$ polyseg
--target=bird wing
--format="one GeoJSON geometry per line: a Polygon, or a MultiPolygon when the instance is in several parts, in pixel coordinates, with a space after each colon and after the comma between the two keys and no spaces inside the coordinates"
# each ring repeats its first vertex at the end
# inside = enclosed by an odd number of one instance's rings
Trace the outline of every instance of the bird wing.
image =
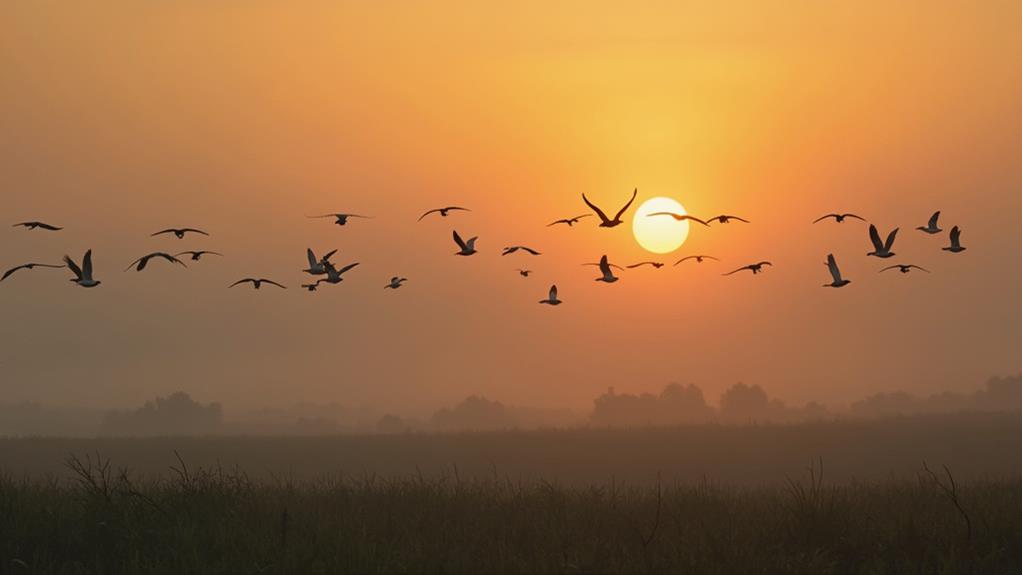
{"type": "Polygon", "coordinates": [[[439,212],[442,210],[438,209],[431,209],[424,213],[420,216],[417,221],[420,221],[427,216],[433,213],[439,212]]]}
{"type": "Polygon", "coordinates": [[[338,249],[333,249],[322,256],[321,261],[325,262],[329,260],[333,255],[337,253],[338,249]]]}
{"type": "Polygon", "coordinates": [[[596,214],[605,223],[610,221],[602,210],[594,204],[590,202],[587,198],[583,192],[582,196],[584,201],[596,214]]]}
{"type": "Polygon", "coordinates": [[[354,262],[356,263],[353,263],[343,267],[339,270],[337,271],[338,275],[342,274],[350,270],[359,265],[359,262],[354,262]]]}
{"type": "Polygon", "coordinates": [[[28,268],[33,264],[24,264],[10,269],[5,272],[1,278],[0,276],[0,281],[2,281],[20,269],[28,268]]]}
{"type": "Polygon", "coordinates": [[[569,223],[569,219],[559,219],[547,225],[546,227],[550,227],[559,224],[563,223],[565,224],[569,223]]]}
{"type": "Polygon", "coordinates": [[[628,269],[632,269],[640,267],[644,265],[652,265],[653,263],[654,262],[645,261],[639,263],[626,266],[628,269]]]}
{"type": "Polygon", "coordinates": [[[57,231],[62,229],[62,228],[47,224],[43,222],[35,222],[36,226],[41,228],[52,231],[57,231]]]}
{"type": "Polygon", "coordinates": [[[126,267],[124,271],[127,271],[138,265],[137,271],[141,271],[145,266],[145,264],[148,260],[148,256],[144,256],[135,260],[127,267],[126,267]]]}
{"type": "Polygon", "coordinates": [[[519,246],[519,248],[535,256],[541,255],[541,253],[531,248],[523,246],[519,246]]]}
{"type": "Polygon", "coordinates": [[[812,222],[814,224],[824,220],[828,218],[832,218],[832,217],[836,219],[838,218],[838,214],[828,214],[818,218],[812,222]]]}
{"type": "Polygon", "coordinates": [[[724,216],[719,216],[719,218],[723,218],[731,220],[736,220],[745,223],[750,223],[749,221],[743,218],[737,216],[727,215],[722,215],[724,216]]]}
{"type": "Polygon", "coordinates": [[[556,285],[552,285],[549,291],[549,300],[552,301],[556,301],[557,297],[557,291],[558,293],[557,287],[556,285]]]}
{"type": "Polygon", "coordinates": [[[674,266],[678,265],[683,262],[691,259],[695,259],[697,257],[695,256],[688,256],[682,258],[675,262],[674,266]]]}
{"type": "Polygon", "coordinates": [[[599,265],[600,270],[605,276],[612,275],[609,264],[607,256],[603,255],[600,260],[599,265]]]}
{"type": "Polygon", "coordinates": [[[848,213],[844,214],[844,217],[849,217],[860,220],[865,222],[866,220],[860,216],[857,215],[852,213],[848,213]]]}
{"type": "Polygon", "coordinates": [[[879,233],[875,225],[871,224],[869,228],[869,236],[872,243],[874,247],[875,251],[879,252],[884,251],[884,245],[879,235],[879,233]]]}
{"type": "Polygon", "coordinates": [[[752,268],[753,267],[747,265],[739,268],[730,272],[721,275],[727,276],[746,270],[751,270],[752,268]]]}
{"type": "Polygon", "coordinates": [[[505,247],[502,253],[503,256],[505,256],[515,252],[520,248],[516,246],[514,247],[505,247]]]}
{"type": "Polygon", "coordinates": [[[467,250],[467,246],[460,236],[456,230],[453,233],[453,238],[457,245],[463,250],[467,250]]]}
{"type": "Polygon", "coordinates": [[[67,255],[64,256],[64,261],[67,266],[78,278],[78,279],[82,279],[82,271],[80,267],[67,255]]]}
{"type": "Polygon", "coordinates": [[[917,269],[927,273],[931,273],[930,270],[914,264],[912,264],[907,267],[917,269]]]}
{"type": "Polygon", "coordinates": [[[892,247],[899,229],[895,228],[888,236],[884,245],[884,251],[890,251],[892,247]]]}
{"type": "Polygon", "coordinates": [[[474,250],[475,242],[477,241],[478,237],[479,236],[474,236],[476,237],[469,238],[468,242],[467,240],[467,245],[470,250],[474,250]]]}
{"type": "Polygon", "coordinates": [[[166,253],[160,252],[151,255],[161,257],[171,263],[176,263],[181,265],[187,268],[187,265],[176,257],[166,253]]]}
{"type": "Polygon", "coordinates": [[[315,268],[319,262],[318,262],[312,249],[307,247],[307,258],[309,262],[310,268],[315,268]]]}
{"type": "Polygon", "coordinates": [[[936,211],[930,218],[928,222],[928,227],[931,229],[936,229],[938,220],[941,213],[941,211],[936,211]]]}
{"type": "Polygon", "coordinates": [[[283,289],[287,289],[286,287],[274,281],[267,279],[260,280],[264,283],[268,283],[269,284],[274,285],[283,289]]]}
{"type": "Polygon", "coordinates": [[[882,273],[882,272],[894,269],[898,269],[902,266],[896,265],[892,265],[883,268],[877,273],[882,273]]]}
{"type": "Polygon", "coordinates": [[[772,267],[772,263],[769,261],[761,261],[756,264],[756,265],[763,266],[765,265],[770,266],[772,267]]]}
{"type": "Polygon", "coordinates": [[[158,235],[169,233],[173,233],[177,230],[171,229],[165,229],[151,234],[151,237],[154,237],[158,235]]]}
{"type": "Polygon", "coordinates": [[[235,282],[229,286],[227,287],[231,288],[243,283],[255,283],[256,280],[252,278],[244,278],[235,282]]]}
{"type": "Polygon", "coordinates": [[[827,260],[827,264],[829,271],[832,276],[834,283],[840,283],[842,280],[841,274],[833,254],[828,254],[827,260]]]}
{"type": "Polygon", "coordinates": [[[961,231],[958,226],[954,226],[950,232],[950,238],[952,245],[956,246],[960,246],[960,237],[961,231]]]}
{"type": "Polygon", "coordinates": [[[327,214],[311,216],[306,216],[306,217],[311,219],[320,218],[326,218],[331,217],[335,218],[344,214],[336,214],[330,213],[332,214],[327,214]]]}
{"type": "Polygon", "coordinates": [[[206,232],[198,229],[192,228],[184,228],[180,230],[182,233],[191,232],[198,233],[202,235],[208,236],[210,235],[206,232]]]}
{"type": "Polygon", "coordinates": [[[82,270],[85,278],[92,279],[93,275],[92,250],[90,249],[86,251],[86,252],[83,258],[82,270]]]}
{"type": "Polygon", "coordinates": [[[617,213],[615,217],[615,221],[620,219],[623,214],[632,204],[636,198],[637,194],[637,187],[633,191],[633,195],[629,201],[617,213]]]}

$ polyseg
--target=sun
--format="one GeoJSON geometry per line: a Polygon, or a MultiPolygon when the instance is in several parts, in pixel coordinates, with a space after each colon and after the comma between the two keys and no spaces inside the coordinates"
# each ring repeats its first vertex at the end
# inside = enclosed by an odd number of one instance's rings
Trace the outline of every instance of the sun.
{"type": "Polygon", "coordinates": [[[640,246],[651,252],[661,254],[675,251],[685,243],[689,232],[689,221],[678,221],[668,216],[647,217],[652,213],[661,212],[670,212],[680,214],[687,214],[684,207],[676,200],[666,197],[654,197],[644,202],[634,214],[632,229],[635,237],[640,246]]]}

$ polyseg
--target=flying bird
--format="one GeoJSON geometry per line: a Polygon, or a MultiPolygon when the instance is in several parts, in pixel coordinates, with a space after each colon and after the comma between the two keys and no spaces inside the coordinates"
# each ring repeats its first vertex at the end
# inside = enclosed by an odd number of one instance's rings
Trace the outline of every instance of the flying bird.
{"type": "Polygon", "coordinates": [[[387,285],[384,286],[384,289],[397,289],[401,287],[403,283],[407,281],[407,278],[400,277],[394,276],[387,285]]]}
{"type": "Polygon", "coordinates": [[[729,272],[721,275],[728,276],[737,273],[741,271],[747,270],[751,271],[753,275],[761,273],[763,266],[772,266],[772,263],[768,261],[762,261],[757,263],[747,265],[729,272]]]}
{"type": "Polygon", "coordinates": [[[601,281],[607,283],[613,283],[619,280],[613,273],[611,268],[616,268],[620,270],[623,268],[614,264],[610,264],[606,255],[603,255],[599,263],[588,263],[582,265],[589,265],[598,266],[602,274],[601,278],[596,278],[595,281],[601,281]]]}
{"type": "Polygon", "coordinates": [[[920,226],[916,228],[918,230],[928,234],[935,234],[939,233],[943,231],[938,225],[938,220],[941,214],[941,211],[937,211],[933,213],[928,222],[927,226],[920,226]]]}
{"type": "Polygon", "coordinates": [[[263,283],[269,284],[283,289],[287,289],[286,287],[274,281],[263,278],[243,278],[227,287],[231,288],[244,283],[251,283],[256,290],[260,289],[263,283]]]}
{"type": "Polygon", "coordinates": [[[960,240],[961,231],[959,226],[954,226],[950,232],[950,246],[941,249],[953,253],[958,253],[966,250],[966,248],[961,245],[960,240]]]}
{"type": "Polygon", "coordinates": [[[335,249],[327,253],[322,258],[317,259],[312,249],[307,247],[307,257],[309,264],[309,268],[302,270],[302,271],[311,275],[322,275],[327,273],[326,266],[329,263],[329,259],[339,250],[335,249]]]}
{"type": "Polygon", "coordinates": [[[867,253],[867,256],[875,256],[884,259],[894,256],[896,254],[891,251],[896,235],[899,231],[897,227],[888,235],[886,241],[882,243],[878,230],[872,223],[869,228],[869,233],[870,239],[874,247],[874,251],[867,253]]]}
{"type": "Polygon", "coordinates": [[[333,264],[329,262],[325,262],[324,264],[326,271],[327,278],[318,280],[317,283],[324,282],[332,284],[337,284],[343,281],[342,275],[348,271],[359,265],[359,261],[345,266],[339,269],[335,268],[333,264]]]}
{"type": "Polygon", "coordinates": [[[501,255],[504,256],[514,253],[520,250],[524,251],[532,255],[536,256],[541,255],[541,253],[531,248],[523,246],[511,246],[509,247],[505,247],[501,255]]]}
{"type": "Polygon", "coordinates": [[[301,284],[301,288],[303,288],[307,290],[308,291],[312,292],[317,290],[319,281],[309,284],[301,284]]]}
{"type": "Polygon", "coordinates": [[[171,228],[163,230],[151,234],[151,238],[163,234],[173,233],[178,239],[183,239],[187,233],[195,233],[207,236],[209,236],[208,232],[193,228],[171,228]]]}
{"type": "Polygon", "coordinates": [[[128,266],[124,271],[128,271],[133,267],[139,272],[145,269],[149,261],[153,258],[162,258],[171,263],[177,263],[184,267],[188,267],[183,262],[176,257],[164,252],[154,252],[137,259],[128,266]]]}
{"type": "Polygon", "coordinates": [[[459,247],[460,251],[455,253],[455,255],[464,256],[470,256],[476,253],[475,243],[478,238],[477,236],[470,238],[466,243],[460,236],[457,231],[453,231],[453,238],[455,242],[459,247]]]}
{"type": "Polygon", "coordinates": [[[829,218],[833,218],[836,223],[843,223],[846,218],[852,218],[860,220],[864,222],[867,220],[855,214],[851,213],[832,213],[823,216],[813,221],[814,224],[829,218]]]}
{"type": "Polygon", "coordinates": [[[897,269],[903,274],[909,273],[912,269],[917,269],[930,274],[930,271],[926,269],[916,265],[912,264],[898,264],[890,266],[881,269],[878,273],[894,269],[897,269]]]}
{"type": "Polygon", "coordinates": [[[562,304],[562,300],[558,299],[558,291],[556,285],[552,285],[549,291],[548,299],[541,300],[537,303],[555,306],[562,304]]]}
{"type": "Polygon", "coordinates": [[[684,214],[679,214],[672,212],[657,212],[648,214],[647,217],[660,216],[665,215],[673,217],[676,221],[691,221],[699,223],[705,226],[709,225],[707,222],[696,217],[684,214]]]}
{"type": "Polygon", "coordinates": [[[67,255],[64,256],[64,261],[68,268],[74,273],[76,277],[69,280],[82,287],[89,288],[98,286],[101,282],[93,278],[93,273],[92,250],[90,249],[85,252],[82,261],[82,267],[80,267],[67,255]]]}
{"type": "Polygon", "coordinates": [[[12,227],[24,227],[29,230],[33,230],[39,228],[50,231],[58,231],[64,228],[51,225],[43,222],[37,221],[28,221],[17,223],[12,225],[12,227]]]}
{"type": "Polygon", "coordinates": [[[22,269],[33,269],[36,267],[41,267],[57,269],[67,267],[64,265],[58,265],[39,263],[28,263],[17,266],[6,271],[0,279],[1,282],[6,279],[14,273],[22,269]]]}
{"type": "Polygon", "coordinates": [[[314,216],[306,216],[311,219],[320,218],[328,218],[332,217],[335,218],[335,225],[342,226],[347,224],[349,218],[354,218],[373,219],[373,217],[369,216],[347,213],[333,213],[329,214],[326,214],[314,216]]]}
{"type": "Polygon", "coordinates": [[[427,211],[420,216],[417,221],[421,221],[423,219],[427,216],[433,213],[439,213],[443,217],[447,217],[449,211],[472,211],[467,208],[456,206],[447,206],[449,207],[433,209],[427,211]]]}
{"type": "Polygon", "coordinates": [[[531,270],[525,269],[517,269],[518,273],[523,277],[527,278],[532,272],[531,270]]]}
{"type": "Polygon", "coordinates": [[[608,219],[605,213],[598,207],[589,201],[583,192],[582,196],[584,201],[596,214],[601,220],[600,227],[613,228],[623,223],[621,217],[634,201],[637,195],[637,188],[634,188],[632,198],[617,213],[613,219],[608,219]]]}
{"type": "Polygon", "coordinates": [[[659,269],[665,265],[661,262],[647,261],[642,262],[626,266],[628,269],[632,269],[640,267],[644,265],[649,265],[657,269],[659,269]]]}
{"type": "Polygon", "coordinates": [[[684,257],[677,261],[674,265],[675,266],[689,260],[694,260],[698,263],[703,263],[703,259],[708,259],[716,261],[720,261],[719,258],[707,255],[693,255],[691,256],[684,257]]]}
{"type": "Polygon", "coordinates": [[[583,214],[575,217],[562,219],[557,220],[547,225],[549,227],[559,224],[565,224],[571,227],[581,219],[592,216],[592,214],[583,214]]]}
{"type": "Polygon", "coordinates": [[[200,250],[198,251],[186,251],[175,254],[176,257],[179,257],[183,255],[189,255],[192,261],[199,261],[203,255],[210,255],[223,256],[223,254],[215,251],[200,250]]]}
{"type": "Polygon", "coordinates": [[[832,282],[828,284],[823,284],[823,287],[841,288],[852,282],[850,280],[844,279],[841,274],[835,258],[833,254],[828,254],[826,263],[825,263],[832,277],[832,282]]]}
{"type": "Polygon", "coordinates": [[[750,223],[749,221],[740,217],[731,215],[720,215],[706,220],[708,224],[709,223],[716,221],[722,224],[728,224],[732,220],[739,221],[745,223],[750,223]]]}

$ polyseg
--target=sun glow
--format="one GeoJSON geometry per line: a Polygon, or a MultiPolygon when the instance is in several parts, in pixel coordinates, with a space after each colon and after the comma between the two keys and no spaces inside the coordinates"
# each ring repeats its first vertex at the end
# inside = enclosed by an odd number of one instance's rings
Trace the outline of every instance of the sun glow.
{"type": "Polygon", "coordinates": [[[661,254],[673,252],[682,246],[686,240],[689,232],[689,221],[678,221],[668,215],[649,217],[651,213],[662,212],[669,212],[683,215],[687,214],[684,207],[674,199],[665,197],[654,197],[644,202],[634,214],[632,229],[635,237],[640,246],[651,252],[661,254]]]}

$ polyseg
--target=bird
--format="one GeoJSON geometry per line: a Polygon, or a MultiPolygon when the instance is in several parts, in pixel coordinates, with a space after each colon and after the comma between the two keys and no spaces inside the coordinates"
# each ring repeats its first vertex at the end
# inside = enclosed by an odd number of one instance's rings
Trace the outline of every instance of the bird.
{"type": "Polygon", "coordinates": [[[317,282],[309,284],[301,284],[301,287],[311,292],[316,291],[318,287],[318,280],[317,282]]]}
{"type": "Polygon", "coordinates": [[[345,266],[339,269],[335,268],[333,264],[329,262],[324,262],[327,278],[318,280],[317,283],[322,282],[326,282],[332,284],[336,284],[343,281],[342,275],[348,271],[359,265],[359,261],[345,266]]]}
{"type": "Polygon", "coordinates": [[[737,273],[741,271],[747,270],[751,271],[755,275],[761,273],[763,266],[772,266],[772,263],[768,261],[762,261],[757,263],[747,265],[729,272],[721,275],[728,276],[737,273]]]}
{"type": "Polygon", "coordinates": [[[611,268],[623,269],[621,267],[614,264],[610,264],[606,255],[603,255],[599,263],[588,263],[582,265],[589,265],[598,266],[602,274],[601,278],[596,278],[595,281],[601,281],[607,283],[613,283],[619,280],[613,273],[611,268]]]}
{"type": "Polygon", "coordinates": [[[22,269],[33,269],[36,267],[41,267],[57,269],[67,267],[64,265],[58,265],[39,263],[28,263],[17,266],[6,271],[0,279],[1,282],[6,279],[14,273],[22,269]]]}
{"type": "Polygon", "coordinates": [[[833,280],[830,284],[823,284],[823,287],[841,288],[852,282],[850,280],[844,279],[841,274],[833,254],[828,254],[826,263],[833,280]]]}
{"type": "Polygon", "coordinates": [[[200,250],[198,251],[186,251],[175,254],[176,258],[177,257],[188,254],[192,261],[199,261],[202,256],[207,254],[212,255],[223,256],[223,254],[215,251],[200,250]]]}
{"type": "Polygon", "coordinates": [[[927,226],[920,226],[915,229],[931,235],[939,233],[943,231],[938,225],[938,220],[942,211],[937,211],[932,214],[929,220],[927,226]]]}
{"type": "Polygon", "coordinates": [[[207,236],[211,235],[206,232],[195,228],[171,228],[163,230],[151,234],[151,238],[163,234],[172,233],[179,239],[183,239],[186,234],[190,232],[207,236]]]}
{"type": "Polygon", "coordinates": [[[548,298],[540,301],[537,303],[544,304],[555,306],[559,305],[564,302],[558,298],[558,290],[556,285],[552,285],[550,288],[548,298]]]}
{"type": "Polygon", "coordinates": [[[582,195],[584,201],[596,214],[601,220],[600,227],[613,228],[623,223],[621,219],[620,219],[623,214],[631,205],[634,201],[637,195],[637,188],[634,188],[632,198],[617,213],[613,219],[608,219],[605,213],[598,207],[588,200],[584,193],[582,195]]]}
{"type": "Polygon", "coordinates": [[[524,251],[532,255],[536,256],[541,255],[541,253],[531,248],[523,246],[512,246],[510,247],[505,247],[501,255],[504,256],[514,253],[520,250],[524,251]]]}
{"type": "Polygon", "coordinates": [[[401,287],[401,285],[408,279],[403,277],[393,276],[390,281],[389,284],[385,285],[383,289],[397,289],[401,287]]]}
{"type": "Polygon", "coordinates": [[[472,237],[466,243],[460,236],[457,231],[453,231],[453,238],[456,244],[460,247],[460,251],[455,253],[455,255],[464,256],[470,256],[476,253],[475,243],[478,237],[472,237]]]}
{"type": "Polygon", "coordinates": [[[581,219],[592,216],[592,214],[583,214],[575,217],[562,219],[557,220],[547,225],[549,227],[559,224],[565,224],[571,227],[581,219]]]}
{"type": "Polygon", "coordinates": [[[523,277],[527,278],[532,272],[531,270],[525,269],[517,269],[518,273],[523,277]]]}
{"type": "Polygon", "coordinates": [[[954,226],[950,232],[950,246],[942,248],[943,251],[947,251],[953,253],[958,253],[966,250],[966,248],[961,245],[960,240],[961,231],[959,226],[954,226]]]}
{"type": "Polygon", "coordinates": [[[703,263],[703,259],[708,259],[716,261],[720,261],[719,259],[713,256],[705,255],[694,255],[690,256],[687,256],[680,259],[672,265],[676,266],[686,261],[694,259],[697,263],[703,263]]]}
{"type": "Polygon", "coordinates": [[[823,216],[813,221],[814,224],[824,220],[828,218],[833,218],[836,223],[843,223],[846,218],[852,218],[860,220],[864,222],[867,220],[855,214],[851,213],[832,213],[823,216]]]}
{"type": "Polygon", "coordinates": [[[171,263],[177,263],[184,267],[188,267],[183,262],[176,257],[163,252],[154,252],[137,259],[128,266],[124,271],[128,271],[133,267],[135,267],[136,271],[142,271],[147,265],[150,259],[157,257],[162,258],[171,263]]]}
{"type": "Polygon", "coordinates": [[[325,265],[329,263],[329,259],[339,250],[335,249],[325,254],[321,259],[317,259],[312,249],[307,247],[307,256],[310,268],[301,271],[312,275],[322,275],[327,273],[325,265]]]}
{"type": "Polygon", "coordinates": [[[470,209],[462,207],[456,206],[447,206],[449,207],[432,209],[427,211],[420,216],[417,221],[421,221],[423,219],[427,216],[433,213],[439,213],[443,217],[447,217],[449,211],[471,211],[470,209]]]}
{"type": "Polygon", "coordinates": [[[648,214],[647,217],[649,217],[665,215],[673,217],[676,221],[693,221],[701,224],[705,226],[710,225],[705,221],[690,215],[684,214],[679,214],[672,212],[664,212],[657,212],[648,214]]]}
{"type": "Polygon", "coordinates": [[[64,255],[64,261],[68,268],[75,274],[75,278],[69,280],[82,287],[89,288],[98,286],[101,282],[93,278],[93,273],[92,250],[90,249],[85,252],[82,261],[82,265],[81,269],[68,255],[64,255]]]}
{"type": "Polygon", "coordinates": [[[898,229],[896,227],[887,237],[886,242],[882,242],[878,231],[874,224],[870,224],[869,231],[870,239],[874,247],[874,251],[867,253],[867,256],[875,256],[884,259],[894,256],[894,252],[890,251],[893,246],[898,229]]]}
{"type": "Polygon", "coordinates": [[[349,218],[354,218],[373,219],[372,216],[368,216],[348,213],[333,213],[314,216],[306,216],[311,219],[320,218],[327,218],[331,217],[336,218],[335,225],[342,226],[347,224],[349,218]]]}
{"type": "Polygon", "coordinates": [[[706,223],[710,223],[716,221],[722,224],[726,224],[733,220],[739,221],[745,223],[751,223],[747,220],[737,216],[727,215],[720,215],[708,219],[706,223]]]}
{"type": "Polygon", "coordinates": [[[644,265],[649,265],[657,269],[659,269],[665,265],[661,262],[647,261],[642,262],[626,266],[628,269],[632,269],[640,267],[644,265]]]}
{"type": "Polygon", "coordinates": [[[29,230],[33,230],[39,228],[50,231],[58,231],[64,228],[51,225],[43,222],[37,221],[27,221],[18,223],[12,225],[12,227],[24,227],[29,230]]]}
{"type": "Polygon", "coordinates": [[[235,282],[227,287],[232,288],[240,284],[247,283],[251,283],[256,290],[260,289],[262,284],[265,283],[284,289],[288,289],[286,287],[274,281],[263,278],[245,278],[235,282]]]}
{"type": "Polygon", "coordinates": [[[926,269],[916,265],[912,264],[895,264],[881,269],[878,273],[894,269],[898,269],[903,274],[909,273],[913,269],[917,269],[930,274],[930,271],[926,269]]]}

